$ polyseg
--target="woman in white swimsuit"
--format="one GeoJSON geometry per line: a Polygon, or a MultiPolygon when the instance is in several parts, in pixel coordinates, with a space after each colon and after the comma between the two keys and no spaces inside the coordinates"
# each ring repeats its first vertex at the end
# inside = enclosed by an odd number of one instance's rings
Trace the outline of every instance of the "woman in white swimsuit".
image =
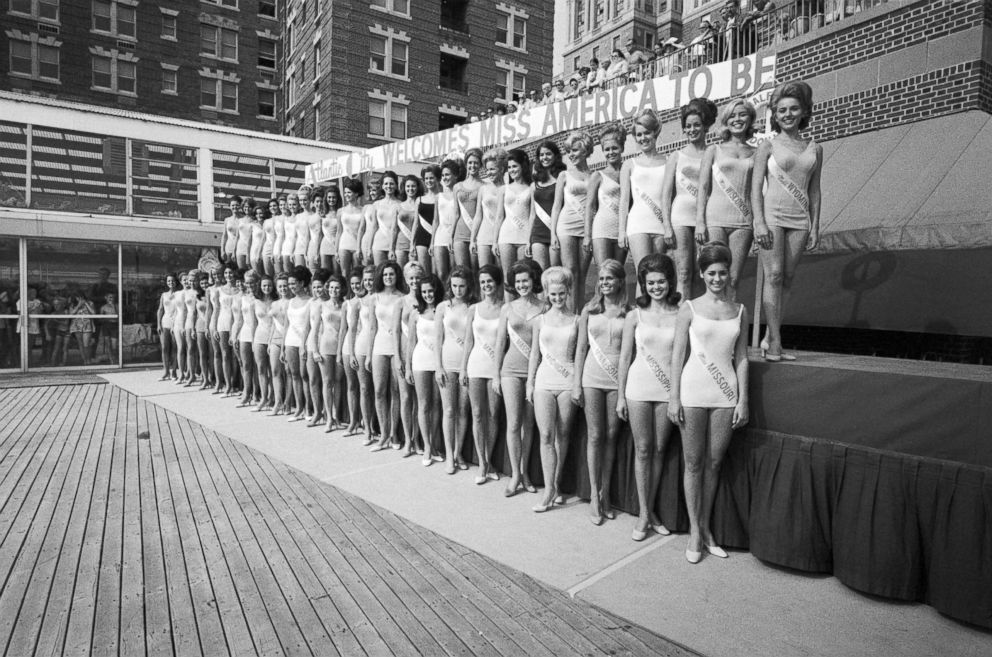
{"type": "Polygon", "coordinates": [[[669,220],[664,214],[662,193],[666,159],[657,151],[657,139],[662,125],[653,109],[645,109],[638,115],[633,124],[632,133],[641,153],[636,157],[624,163],[620,179],[621,184],[619,226],[619,246],[629,247],[635,268],[644,256],[656,252],[661,253],[674,245],[675,241],[673,229],[669,220]]]}

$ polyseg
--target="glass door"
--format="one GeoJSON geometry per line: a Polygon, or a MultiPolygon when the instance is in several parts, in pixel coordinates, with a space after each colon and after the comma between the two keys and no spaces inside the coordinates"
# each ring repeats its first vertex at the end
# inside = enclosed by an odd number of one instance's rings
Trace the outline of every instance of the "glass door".
{"type": "Polygon", "coordinates": [[[18,369],[21,363],[21,351],[19,333],[18,299],[20,298],[20,273],[19,238],[2,238],[0,242],[0,371],[18,369]]]}
{"type": "Polygon", "coordinates": [[[28,369],[120,365],[119,263],[119,248],[117,244],[63,240],[28,239],[26,246],[27,271],[26,309],[28,369]]]}

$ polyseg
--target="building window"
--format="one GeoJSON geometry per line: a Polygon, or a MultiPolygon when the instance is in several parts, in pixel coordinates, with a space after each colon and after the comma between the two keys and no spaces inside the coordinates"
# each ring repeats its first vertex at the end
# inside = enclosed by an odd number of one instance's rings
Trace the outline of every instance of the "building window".
{"type": "Polygon", "coordinates": [[[220,6],[236,9],[238,8],[238,0],[200,0],[203,2],[220,6]]]}
{"type": "Polygon", "coordinates": [[[520,50],[526,49],[526,18],[516,13],[506,13],[500,10],[497,14],[496,44],[520,50]]]}
{"type": "Polygon", "coordinates": [[[178,91],[178,71],[173,69],[162,69],[162,94],[177,95],[178,91]]]}
{"type": "Polygon", "coordinates": [[[495,97],[504,102],[517,102],[525,96],[526,88],[526,76],[523,72],[513,69],[498,69],[496,76],[496,90],[495,97]]]}
{"type": "Polygon", "coordinates": [[[49,43],[39,43],[36,35],[31,35],[31,40],[10,39],[10,73],[28,78],[58,82],[60,77],[60,53],[58,45],[53,41],[49,43]]]}
{"type": "Polygon", "coordinates": [[[258,15],[264,17],[275,19],[277,18],[276,8],[276,4],[275,0],[259,0],[258,5],[258,15]]]}
{"type": "Polygon", "coordinates": [[[200,23],[201,45],[200,54],[211,56],[231,61],[238,61],[238,31],[222,28],[217,26],[200,23]]]}
{"type": "Polygon", "coordinates": [[[92,87],[97,90],[129,95],[136,95],[136,62],[132,60],[123,60],[114,53],[110,56],[92,55],[92,87]]]}
{"type": "Polygon", "coordinates": [[[409,0],[371,0],[371,7],[402,16],[407,17],[409,16],[409,0]]]}
{"type": "Polygon", "coordinates": [[[294,71],[293,73],[288,74],[286,87],[287,91],[287,103],[288,107],[294,106],[296,102],[296,75],[294,71]]]}
{"type": "Polygon", "coordinates": [[[573,34],[573,39],[578,39],[585,31],[586,23],[585,2],[575,2],[575,18],[573,34]]]}
{"type": "Polygon", "coordinates": [[[444,130],[455,127],[464,123],[465,117],[441,111],[439,113],[438,130],[444,130]]]}
{"type": "Polygon", "coordinates": [[[265,89],[258,89],[258,116],[266,118],[276,118],[276,96],[274,91],[265,89]]]}
{"type": "Polygon", "coordinates": [[[200,76],[200,109],[209,109],[233,113],[238,113],[238,87],[235,81],[200,76]]]}
{"type": "Polygon", "coordinates": [[[10,0],[10,11],[14,13],[26,15],[32,18],[57,22],[59,18],[59,0],[10,0]]]}
{"type": "Polygon", "coordinates": [[[134,39],[136,35],[136,11],[134,7],[123,4],[117,1],[105,0],[92,0],[92,31],[104,33],[119,37],[134,39]]]}
{"type": "Polygon", "coordinates": [[[318,140],[321,138],[320,123],[320,111],[319,106],[314,108],[314,134],[313,139],[318,140]]]}
{"type": "Polygon", "coordinates": [[[386,137],[392,139],[405,139],[407,132],[407,107],[394,100],[369,99],[369,136],[386,137]]]}
{"type": "Polygon", "coordinates": [[[442,0],[440,21],[441,27],[465,33],[469,32],[467,21],[467,16],[468,0],[442,0]]]}
{"type": "Polygon", "coordinates": [[[394,35],[387,36],[373,32],[370,39],[370,71],[384,75],[403,78],[407,78],[408,58],[408,46],[394,35]]]}
{"type": "Polygon", "coordinates": [[[263,68],[272,69],[276,68],[277,55],[276,50],[276,42],[272,40],[260,38],[258,49],[258,67],[263,68]]]}
{"type": "Polygon", "coordinates": [[[321,49],[319,41],[314,45],[313,75],[313,79],[318,80],[320,76],[321,54],[321,49]]]}
{"type": "Polygon", "coordinates": [[[177,38],[177,20],[176,16],[162,14],[162,23],[161,38],[175,41],[177,38]]]}
{"type": "Polygon", "coordinates": [[[467,93],[467,72],[468,60],[451,54],[442,52],[440,56],[439,84],[441,88],[455,90],[463,93],[467,93]]]}

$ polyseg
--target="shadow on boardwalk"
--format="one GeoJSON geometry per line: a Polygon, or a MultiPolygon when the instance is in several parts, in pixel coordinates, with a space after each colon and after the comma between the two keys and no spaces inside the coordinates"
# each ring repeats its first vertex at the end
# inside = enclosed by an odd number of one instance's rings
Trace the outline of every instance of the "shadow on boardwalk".
{"type": "Polygon", "coordinates": [[[632,655],[689,655],[693,652],[554,589],[438,535],[108,384],[0,389],[0,637],[4,655],[98,654],[517,655],[627,654],[632,655]]]}

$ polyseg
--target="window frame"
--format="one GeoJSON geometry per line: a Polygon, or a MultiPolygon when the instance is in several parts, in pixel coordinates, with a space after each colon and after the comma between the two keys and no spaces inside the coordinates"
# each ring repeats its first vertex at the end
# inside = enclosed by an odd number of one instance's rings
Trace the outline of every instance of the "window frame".
{"type": "MultiPolygon", "coordinates": [[[[278,41],[264,37],[259,37],[258,42],[258,58],[257,67],[268,70],[276,70],[278,62],[278,41]],[[263,55],[262,43],[270,43],[272,47],[271,54],[271,59],[272,65],[270,66],[262,63],[263,55]]],[[[264,59],[268,60],[267,54],[264,59]]]]}
{"type": "Polygon", "coordinates": [[[409,39],[400,37],[393,32],[371,28],[368,73],[400,80],[409,81],[410,65],[409,67],[410,45],[409,39]],[[374,49],[378,40],[383,41],[383,53],[376,53],[374,49]],[[383,65],[382,69],[375,67],[376,57],[381,57],[383,65]],[[404,50],[402,59],[397,57],[397,44],[404,50]],[[397,63],[402,63],[403,74],[395,73],[397,63]]]}
{"type": "Polygon", "coordinates": [[[29,17],[34,20],[44,21],[56,24],[60,22],[60,18],[61,4],[59,0],[21,0],[29,5],[28,11],[24,11],[14,8],[14,0],[8,1],[8,12],[15,15],[20,16],[29,17]],[[55,16],[54,18],[41,15],[41,6],[54,6],[55,10],[55,16]]]}
{"type": "Polygon", "coordinates": [[[90,32],[97,34],[111,36],[115,38],[137,41],[137,5],[126,4],[116,0],[91,0],[90,5],[91,15],[90,32]],[[108,24],[108,29],[96,26],[97,15],[96,10],[97,5],[101,6],[106,5],[110,11],[106,17],[108,24]],[[122,24],[130,24],[133,33],[129,34],[122,32],[120,28],[122,24]],[[123,20],[121,16],[122,12],[131,12],[131,22],[123,20]]]}
{"type": "MultiPolygon", "coordinates": [[[[61,84],[61,42],[52,40],[46,37],[39,38],[38,34],[31,34],[29,38],[10,38],[8,49],[8,75],[19,78],[55,84],[61,84]],[[42,49],[55,52],[56,77],[52,77],[42,74],[42,49]],[[15,60],[27,61],[30,71],[26,72],[13,69],[15,60]],[[15,47],[27,48],[28,58],[21,57],[15,58],[14,51],[15,47]],[[49,42],[42,43],[42,39],[49,42]]],[[[49,61],[46,65],[52,65],[49,61]]]]}
{"type": "Polygon", "coordinates": [[[370,0],[369,5],[370,9],[387,13],[396,16],[406,18],[411,18],[411,0],[370,0]],[[395,8],[399,4],[405,5],[405,10],[395,8]]]}
{"type": "Polygon", "coordinates": [[[276,120],[278,110],[277,103],[277,94],[275,89],[263,89],[265,88],[257,90],[258,105],[256,117],[269,120],[276,120]],[[272,111],[271,115],[262,113],[261,111],[263,94],[271,94],[272,100],[272,111]]]}
{"type": "Polygon", "coordinates": [[[201,74],[199,77],[200,81],[200,98],[199,109],[202,110],[214,111],[226,114],[240,114],[240,96],[238,83],[233,80],[228,80],[221,77],[214,77],[201,74]],[[214,105],[207,105],[203,103],[204,84],[208,82],[212,82],[214,86],[213,91],[214,105]],[[233,89],[234,105],[234,109],[228,109],[224,107],[225,89],[233,89]]]}
{"type": "Polygon", "coordinates": [[[239,63],[240,45],[240,31],[200,21],[200,47],[199,56],[206,57],[226,62],[239,63]],[[231,44],[224,44],[224,37],[232,35],[234,39],[233,46],[234,52],[233,57],[225,56],[225,48],[231,44]],[[204,49],[205,43],[213,42],[213,52],[204,49]],[[209,31],[213,31],[213,40],[205,38],[205,30],[209,31]]]}
{"type": "Polygon", "coordinates": [[[178,95],[178,69],[162,68],[162,86],[161,93],[167,95],[178,95]],[[167,85],[167,80],[170,76],[172,78],[173,88],[169,89],[167,85]]]}
{"type": "Polygon", "coordinates": [[[496,29],[497,31],[496,45],[502,47],[520,52],[526,52],[527,48],[527,18],[520,12],[511,8],[508,10],[501,7],[497,9],[498,20],[496,29]],[[517,46],[518,26],[522,27],[520,39],[521,44],[517,46]],[[505,28],[500,28],[499,21],[505,21],[505,28]],[[503,40],[500,40],[500,33],[503,33],[503,40]]]}
{"type": "Polygon", "coordinates": [[[368,99],[369,119],[367,126],[367,137],[378,140],[395,141],[406,139],[409,133],[409,112],[408,103],[392,97],[386,98],[370,95],[368,99]],[[373,131],[371,122],[373,118],[380,120],[382,124],[382,135],[373,131]],[[402,136],[394,135],[394,123],[402,126],[402,136]],[[373,116],[373,106],[382,107],[382,116],[373,116]],[[395,116],[400,111],[403,115],[402,122],[395,116]]]}
{"type": "Polygon", "coordinates": [[[115,50],[108,54],[91,53],[91,64],[90,68],[91,74],[91,80],[90,90],[132,97],[137,97],[137,85],[138,81],[137,58],[124,58],[115,50]],[[107,60],[110,65],[106,74],[109,78],[109,86],[97,86],[95,65],[98,60],[107,60]],[[133,79],[133,90],[125,90],[121,88],[121,79],[133,79]],[[132,67],[134,73],[133,78],[125,78],[121,73],[122,67],[132,67]]]}
{"type": "Polygon", "coordinates": [[[177,16],[163,13],[161,15],[162,20],[160,38],[167,40],[174,41],[178,41],[178,23],[177,16]],[[171,21],[171,35],[169,32],[168,27],[171,21]]]}

